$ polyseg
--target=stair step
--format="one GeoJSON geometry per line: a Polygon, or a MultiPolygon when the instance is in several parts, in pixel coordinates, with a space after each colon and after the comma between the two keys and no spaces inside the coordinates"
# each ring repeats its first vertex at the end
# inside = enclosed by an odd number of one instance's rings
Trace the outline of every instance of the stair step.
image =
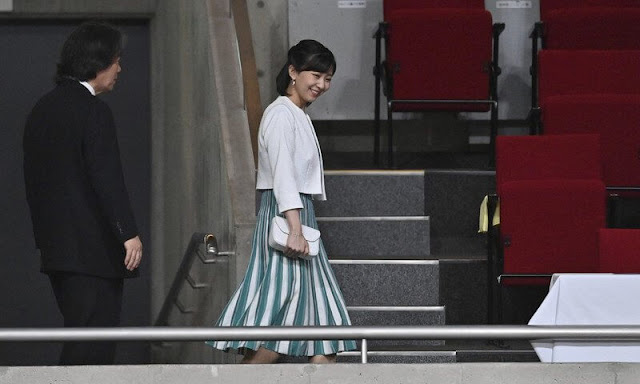
{"type": "Polygon", "coordinates": [[[482,201],[485,196],[495,191],[495,171],[471,170],[426,170],[425,175],[425,215],[432,217],[431,230],[431,236],[432,254],[437,255],[448,253],[458,253],[467,256],[482,254],[484,237],[478,234],[478,223],[479,209],[482,201]]]}
{"type": "MultiPolygon", "coordinates": [[[[371,340],[369,340],[367,358],[367,363],[444,363],[509,362],[539,362],[539,359],[529,343],[523,340],[516,340],[497,344],[479,340],[461,340],[447,341],[444,345],[391,347],[387,348],[376,348],[371,346],[371,340]]],[[[337,363],[362,363],[361,349],[352,351],[340,352],[337,357],[337,363]]],[[[285,356],[281,362],[292,363],[307,363],[308,359],[304,357],[285,356]]]]}
{"type": "MultiPolygon", "coordinates": [[[[445,309],[441,306],[348,306],[347,308],[353,326],[416,326],[439,325],[445,324],[445,309]]],[[[368,344],[370,347],[415,346],[432,346],[443,345],[445,341],[439,340],[369,340],[368,344]]],[[[361,340],[356,340],[359,349],[361,340]]]]}
{"type": "Polygon", "coordinates": [[[340,170],[340,171],[325,171],[325,185],[328,201],[314,201],[314,207],[317,217],[330,216],[423,216],[425,211],[424,198],[424,171],[420,170],[412,171],[385,171],[381,170],[359,171],[340,170]]]}
{"type": "Polygon", "coordinates": [[[446,259],[439,262],[440,279],[440,299],[442,304],[446,306],[446,316],[448,324],[459,325],[486,324],[487,320],[487,264],[486,259],[446,259]]]}
{"type": "Polygon", "coordinates": [[[439,262],[435,260],[330,260],[331,264],[347,305],[352,306],[432,306],[440,304],[439,295],[439,262]]]}
{"type": "Polygon", "coordinates": [[[441,350],[447,350],[456,351],[456,361],[464,363],[475,362],[540,362],[529,341],[527,340],[447,340],[444,347],[437,347],[441,350]]]}
{"type": "Polygon", "coordinates": [[[541,362],[534,350],[462,350],[456,352],[456,361],[464,363],[479,362],[541,362]]]}
{"type": "MultiPolygon", "coordinates": [[[[432,364],[447,363],[476,363],[529,362],[536,363],[540,361],[536,354],[533,350],[525,349],[521,350],[451,350],[399,351],[387,351],[383,350],[369,351],[367,355],[367,363],[392,364],[424,364],[428,363],[432,364]]],[[[362,362],[361,351],[354,351],[342,352],[337,355],[337,363],[357,364],[362,362]]],[[[308,363],[308,357],[283,356],[280,361],[282,363],[297,363],[301,364],[308,363]]]]}
{"type": "Polygon", "coordinates": [[[471,259],[486,260],[487,256],[487,235],[483,233],[476,233],[454,236],[434,236],[432,232],[430,239],[431,254],[434,258],[443,259],[471,259]]]}
{"type": "MultiPolygon", "coordinates": [[[[455,351],[369,351],[367,355],[367,362],[370,363],[420,364],[429,363],[456,363],[456,355],[455,351]]],[[[361,351],[338,352],[337,359],[337,363],[354,364],[362,363],[361,351]]],[[[308,363],[308,357],[294,356],[282,356],[278,363],[295,364],[304,364],[308,363]]]]}
{"type": "MultiPolygon", "coordinates": [[[[389,363],[412,364],[435,363],[452,363],[456,362],[456,353],[453,351],[369,351],[367,354],[367,363],[389,363]]],[[[350,351],[337,354],[337,363],[360,363],[362,359],[360,351],[350,351]]]]}
{"type": "Polygon", "coordinates": [[[318,217],[318,223],[322,236],[324,246],[329,256],[350,256],[356,258],[386,257],[396,259],[400,257],[419,257],[423,258],[430,255],[430,219],[426,216],[377,216],[373,217],[318,217]]]}

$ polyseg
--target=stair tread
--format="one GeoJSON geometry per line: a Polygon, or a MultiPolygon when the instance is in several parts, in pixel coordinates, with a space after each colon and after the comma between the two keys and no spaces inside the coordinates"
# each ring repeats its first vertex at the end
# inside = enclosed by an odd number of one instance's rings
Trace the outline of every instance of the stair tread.
{"type": "Polygon", "coordinates": [[[343,293],[344,299],[348,306],[431,306],[439,304],[439,262],[431,260],[365,260],[361,261],[350,259],[352,260],[330,260],[334,273],[343,293]]]}
{"type": "Polygon", "coordinates": [[[494,353],[535,353],[530,343],[524,340],[515,340],[505,341],[502,346],[490,341],[480,340],[445,340],[443,344],[430,346],[410,344],[405,345],[371,346],[368,350],[372,352],[383,353],[383,352],[396,353],[418,353],[461,352],[494,353]]]}
{"type": "Polygon", "coordinates": [[[407,216],[424,215],[424,170],[406,171],[371,170],[363,171],[345,171],[325,171],[325,179],[326,201],[317,201],[315,207],[316,217],[337,216],[407,216]]]}
{"type": "Polygon", "coordinates": [[[430,219],[422,218],[418,220],[368,221],[317,221],[323,237],[323,243],[328,254],[355,255],[353,256],[368,255],[386,256],[395,255],[428,255],[430,251],[429,238],[430,219]]]}

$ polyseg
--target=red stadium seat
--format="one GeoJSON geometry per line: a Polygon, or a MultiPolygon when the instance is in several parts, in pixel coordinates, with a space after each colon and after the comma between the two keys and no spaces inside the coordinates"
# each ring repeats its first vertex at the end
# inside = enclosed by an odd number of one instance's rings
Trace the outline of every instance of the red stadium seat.
{"type": "Polygon", "coordinates": [[[540,105],[547,97],[555,95],[569,95],[603,93],[640,94],[640,76],[638,76],[638,68],[640,68],[640,51],[612,50],[608,51],[596,50],[542,50],[539,55],[539,73],[538,84],[540,105]]]}
{"type": "MultiPolygon", "coordinates": [[[[393,86],[391,90],[391,99],[420,100],[457,99],[490,100],[489,87],[490,69],[492,57],[491,16],[487,10],[431,9],[429,10],[400,10],[392,12],[389,18],[387,64],[393,86]],[[433,38],[439,34],[447,38],[433,38]],[[451,80],[455,75],[456,81],[451,80]]],[[[490,111],[490,104],[406,104],[398,103],[393,106],[393,111],[438,110],[490,111]]]]}
{"type": "Polygon", "coordinates": [[[497,64],[497,46],[499,33],[505,28],[503,24],[492,25],[492,15],[485,10],[482,2],[467,0],[411,1],[384,1],[385,20],[376,34],[376,83],[375,116],[376,128],[374,149],[376,164],[379,160],[380,148],[380,91],[382,83],[387,97],[388,157],[389,164],[393,164],[393,113],[407,111],[491,111],[492,138],[497,131],[497,78],[499,71],[497,64]],[[385,48],[386,60],[381,59],[381,42],[384,37],[386,44],[385,48]]]}
{"type": "Polygon", "coordinates": [[[500,225],[489,231],[489,310],[491,323],[499,319],[502,311],[501,285],[533,285],[548,284],[551,274],[561,272],[596,272],[598,263],[598,230],[606,225],[606,190],[603,182],[598,135],[550,135],[546,136],[498,136],[496,150],[496,172],[497,192],[500,208],[500,225]]]}
{"type": "Polygon", "coordinates": [[[640,229],[618,229],[604,228],[599,230],[599,243],[598,272],[607,273],[640,273],[640,229]]]}
{"type": "Polygon", "coordinates": [[[540,136],[505,136],[498,139],[496,158],[496,177],[497,193],[501,194],[500,188],[505,184],[513,181],[562,179],[567,180],[602,179],[602,168],[600,156],[600,145],[598,135],[590,134],[578,134],[576,135],[540,136]]]}
{"type": "Polygon", "coordinates": [[[624,8],[640,8],[640,0],[540,0],[540,8],[541,20],[544,21],[551,12],[562,9],[581,9],[597,7],[624,8]]]}
{"type": "Polygon", "coordinates": [[[640,94],[640,78],[637,74],[637,69],[640,64],[640,50],[581,50],[552,49],[539,51],[536,68],[532,68],[533,79],[532,92],[531,129],[532,133],[540,131],[540,120],[542,112],[540,107],[547,97],[561,95],[604,94],[640,94]]]}
{"type": "Polygon", "coordinates": [[[640,49],[640,8],[613,8],[607,7],[599,8],[593,7],[591,8],[567,9],[560,9],[552,11],[542,21],[543,35],[543,49],[564,49],[611,50],[640,49]]]}
{"type": "Polygon", "coordinates": [[[548,279],[540,280],[521,278],[508,278],[520,275],[549,275],[562,272],[597,272],[598,249],[597,234],[599,229],[605,226],[606,191],[601,180],[571,180],[554,179],[550,180],[526,180],[509,182],[501,186],[500,203],[501,216],[500,229],[503,244],[503,263],[502,284],[512,285],[525,284],[548,284],[548,279]]]}
{"type": "Polygon", "coordinates": [[[583,95],[560,95],[547,97],[541,105],[542,109],[541,121],[544,134],[561,134],[592,133],[600,135],[601,155],[603,166],[603,180],[609,189],[621,189],[619,187],[640,187],[640,94],[634,95],[608,94],[587,94],[583,95]]]}
{"type": "Polygon", "coordinates": [[[534,123],[538,113],[539,102],[537,85],[538,69],[538,44],[540,40],[542,50],[636,50],[640,49],[640,40],[636,38],[640,32],[640,0],[543,0],[540,4],[541,21],[536,23],[531,34],[532,42],[532,62],[531,66],[532,84],[532,116],[534,123]]]}

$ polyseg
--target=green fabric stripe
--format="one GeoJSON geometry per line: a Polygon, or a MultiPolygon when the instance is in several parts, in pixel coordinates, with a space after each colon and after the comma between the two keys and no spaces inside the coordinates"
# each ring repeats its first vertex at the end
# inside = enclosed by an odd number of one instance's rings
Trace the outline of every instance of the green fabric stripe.
{"type": "MultiPolygon", "coordinates": [[[[311,261],[290,259],[267,246],[267,242],[271,219],[278,213],[277,203],[271,190],[263,192],[254,235],[251,259],[243,281],[234,294],[220,316],[216,326],[301,326],[313,324],[349,325],[350,322],[343,299],[327,257],[326,252],[321,242],[319,255],[311,261]],[[317,305],[322,301],[326,318],[321,318],[317,305]],[[329,303],[330,299],[336,301],[337,313],[332,313],[329,303]],[[250,318],[251,313],[255,313],[255,320],[250,318]],[[281,302],[280,298],[284,293],[285,299],[281,302]],[[293,322],[287,319],[293,315],[293,322]],[[316,282],[320,287],[315,287],[316,282]]],[[[355,340],[346,341],[330,341],[330,348],[325,349],[322,341],[291,341],[287,347],[287,342],[276,341],[260,342],[234,341],[230,342],[218,341],[206,343],[221,350],[249,348],[256,350],[261,346],[284,354],[308,356],[320,354],[331,354],[344,350],[352,350],[356,348],[355,340]]],[[[301,211],[301,223],[314,228],[318,228],[312,201],[308,195],[300,194],[304,207],[301,211]]]]}

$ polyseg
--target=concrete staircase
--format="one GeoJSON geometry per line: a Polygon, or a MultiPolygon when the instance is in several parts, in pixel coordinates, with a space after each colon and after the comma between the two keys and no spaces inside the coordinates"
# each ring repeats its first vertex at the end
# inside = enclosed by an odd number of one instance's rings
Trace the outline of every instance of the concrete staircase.
{"type": "MultiPolygon", "coordinates": [[[[415,325],[486,324],[486,256],[484,236],[477,233],[477,213],[482,197],[494,188],[494,173],[490,171],[443,170],[393,171],[358,171],[328,170],[325,175],[328,201],[315,203],[316,214],[324,242],[354,325],[415,325]]],[[[481,341],[470,342],[434,340],[370,340],[368,360],[372,363],[452,363],[458,361],[538,361],[528,342],[508,343],[497,346],[481,341]]],[[[339,354],[339,362],[360,362],[360,351],[339,354]]]]}
{"type": "MultiPolygon", "coordinates": [[[[328,201],[316,203],[316,213],[327,251],[350,313],[352,324],[384,326],[403,325],[445,325],[445,311],[439,300],[439,264],[437,260],[430,260],[430,218],[424,215],[424,171],[327,171],[326,180],[328,201]]],[[[445,344],[443,340],[368,340],[371,362],[453,362],[453,354],[430,351],[430,347],[440,347],[445,344]]],[[[356,362],[360,360],[360,352],[351,352],[339,355],[339,361],[356,362]]]]}
{"type": "Polygon", "coordinates": [[[367,259],[425,259],[429,257],[430,248],[429,239],[430,218],[424,215],[424,184],[422,171],[327,171],[325,179],[328,201],[315,203],[316,214],[326,249],[331,258],[360,260],[367,259]]]}

